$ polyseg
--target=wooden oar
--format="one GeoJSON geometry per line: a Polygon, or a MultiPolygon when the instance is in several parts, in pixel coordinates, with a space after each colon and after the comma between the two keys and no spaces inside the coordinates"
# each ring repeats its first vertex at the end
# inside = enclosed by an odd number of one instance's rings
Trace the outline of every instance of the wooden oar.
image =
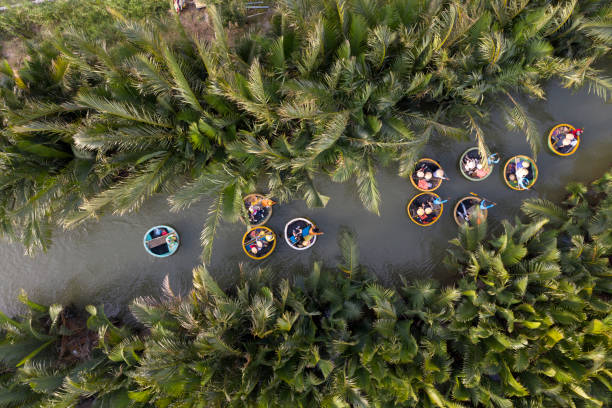
{"type": "Polygon", "coordinates": [[[488,201],[493,204],[496,205],[497,205],[497,203],[493,201],[479,195],[473,192],[470,192],[470,194],[481,199],[488,201]]]}

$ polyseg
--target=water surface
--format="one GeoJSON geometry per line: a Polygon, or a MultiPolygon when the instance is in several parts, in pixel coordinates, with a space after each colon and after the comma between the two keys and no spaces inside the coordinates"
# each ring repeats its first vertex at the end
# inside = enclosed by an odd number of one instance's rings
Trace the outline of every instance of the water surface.
{"type": "MultiPolygon", "coordinates": [[[[310,251],[293,251],[281,240],[274,254],[261,263],[282,271],[283,276],[298,273],[318,258],[332,265],[340,261],[336,235],[341,228],[348,227],[358,236],[362,263],[385,282],[394,282],[401,276],[408,278],[431,277],[447,280],[453,277],[440,263],[449,239],[456,235],[457,227],[452,218],[452,208],[458,199],[473,191],[500,204],[489,211],[490,224],[495,228],[500,220],[518,215],[521,201],[529,196],[558,200],[564,196],[564,185],[571,181],[589,182],[601,176],[612,165],[612,106],[585,92],[574,94],[556,86],[549,86],[547,102],[524,100],[544,139],[554,123],[567,122],[586,129],[579,150],[574,156],[563,158],[551,154],[544,143],[537,162],[540,174],[534,190],[522,192],[511,190],[503,183],[500,168],[496,167],[493,174],[481,183],[469,182],[458,173],[457,161],[460,154],[475,143],[434,139],[423,154],[440,162],[450,178],[436,192],[449,200],[441,220],[427,228],[415,226],[406,216],[405,205],[417,192],[407,180],[396,176],[394,168],[380,170],[377,178],[383,199],[380,217],[364,210],[352,184],[335,184],[325,179],[317,180],[321,191],[332,198],[325,209],[308,209],[300,200],[276,208],[268,225],[280,234],[289,219],[299,216],[311,217],[326,233],[310,251]]],[[[200,252],[199,236],[208,208],[207,199],[181,213],[171,213],[164,198],[158,197],[148,201],[138,213],[123,217],[109,216],[80,230],[56,233],[53,245],[47,253],[32,258],[23,255],[23,248],[18,244],[0,243],[0,309],[11,314],[17,310],[16,294],[23,287],[32,299],[44,303],[59,302],[124,304],[139,295],[157,295],[164,276],[168,274],[173,287],[182,291],[189,289],[192,268],[198,264],[200,252]],[[164,260],[147,255],[141,243],[146,229],[159,224],[171,225],[180,233],[181,246],[176,255],[164,260]]],[[[239,248],[244,226],[224,223],[216,239],[210,271],[222,284],[231,284],[239,273],[237,264],[254,265],[239,248]]],[[[491,150],[499,152],[503,161],[516,154],[531,154],[523,134],[508,132],[499,120],[493,120],[484,128],[491,150]]]]}

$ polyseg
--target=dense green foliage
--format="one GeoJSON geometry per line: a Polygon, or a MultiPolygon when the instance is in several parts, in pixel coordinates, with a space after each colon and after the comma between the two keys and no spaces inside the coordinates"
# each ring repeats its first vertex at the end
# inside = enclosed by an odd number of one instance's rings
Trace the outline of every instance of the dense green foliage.
{"type": "Polygon", "coordinates": [[[375,172],[380,165],[395,164],[401,176],[408,176],[419,153],[433,133],[461,139],[472,131],[482,151],[487,150],[480,124],[494,104],[505,111],[508,127],[524,131],[535,153],[542,140],[520,102],[519,94],[544,99],[543,82],[556,77],[567,88],[585,85],[607,100],[612,82],[593,67],[596,61],[610,52],[612,7],[607,1],[558,2],[521,0],[423,1],[412,0],[280,1],[269,33],[248,33],[242,38],[230,38],[215,7],[210,8],[214,39],[191,39],[180,26],[142,25],[120,18],[120,41],[89,40],[78,32],[69,32],[51,42],[56,51],[44,47],[30,51],[35,57],[18,73],[5,66],[1,91],[4,125],[1,136],[5,152],[0,161],[5,174],[24,174],[24,180],[9,179],[0,184],[0,200],[6,209],[0,217],[3,233],[21,239],[29,249],[48,246],[50,227],[68,227],[110,211],[120,215],[137,209],[147,197],[160,192],[168,194],[173,210],[179,210],[205,197],[214,198],[202,234],[205,261],[211,256],[214,233],[223,217],[233,221],[241,218],[242,196],[260,182],[267,181],[269,193],[282,202],[299,195],[311,206],[325,206],[329,198],[319,192],[314,181],[321,172],[337,182],[353,181],[364,206],[378,214],[380,201],[375,172]],[[447,125],[460,120],[466,124],[460,129],[447,125]]]}
{"type": "Polygon", "coordinates": [[[128,18],[141,19],[148,17],[165,15],[171,4],[165,0],[55,0],[36,5],[36,4],[27,5],[31,0],[17,0],[12,3],[26,3],[23,7],[10,8],[0,14],[0,39],[26,38],[27,39],[40,38],[43,31],[57,32],[72,26],[78,28],[92,38],[106,38],[110,40],[116,37],[117,33],[114,16],[106,9],[110,7],[120,12],[128,18]]]}
{"type": "Polygon", "coordinates": [[[562,207],[542,200],[527,200],[523,208],[533,219],[528,223],[504,223],[504,232],[486,241],[486,226],[461,230],[446,260],[462,277],[454,286],[443,288],[433,281],[404,282],[399,288],[386,288],[372,280],[358,264],[358,249],[348,233],[341,234],[340,245],[345,261],[336,269],[315,264],[309,276],[273,284],[268,270],[247,274],[236,287],[223,291],[202,266],[193,271],[193,289],[185,298],[174,294],[165,280],[163,300],[136,299],[129,309],[140,325],[140,329],[119,328],[105,317],[102,308],[89,306],[88,328],[99,335],[89,356],[82,353],[84,341],[66,341],[85,334],[70,327],[61,306],[46,308],[28,301],[30,312],[16,321],[0,314],[4,329],[0,349],[5,372],[0,381],[0,407],[73,407],[82,400],[94,398],[94,407],[339,407],[600,407],[612,404],[612,304],[609,299],[612,292],[612,174],[608,173],[588,190],[580,184],[570,186],[571,195],[562,207]],[[73,360],[53,356],[63,344],[72,344],[73,360]]]}

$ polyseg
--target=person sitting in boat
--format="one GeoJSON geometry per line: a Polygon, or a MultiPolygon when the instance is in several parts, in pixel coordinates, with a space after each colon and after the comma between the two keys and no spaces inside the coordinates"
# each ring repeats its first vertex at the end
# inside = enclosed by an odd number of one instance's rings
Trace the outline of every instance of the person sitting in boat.
{"type": "MultiPolygon", "coordinates": [[[[577,138],[575,133],[570,132],[565,134],[563,139],[558,142],[555,146],[556,150],[562,153],[568,153],[575,147],[578,142],[577,138]]],[[[582,133],[579,131],[578,136],[582,133]]]]}
{"type": "Polygon", "coordinates": [[[518,188],[527,189],[530,183],[530,182],[527,176],[528,176],[529,172],[525,167],[517,169],[516,173],[516,180],[518,188]]]}
{"type": "Polygon", "coordinates": [[[292,235],[289,239],[292,244],[296,246],[300,246],[300,245],[303,240],[303,234],[302,236],[303,231],[301,227],[298,226],[292,230],[292,235]]]}
{"type": "Polygon", "coordinates": [[[436,170],[435,171],[433,174],[434,177],[440,179],[447,180],[449,179],[445,177],[445,173],[444,173],[443,169],[440,168],[436,170]]]}
{"type": "Polygon", "coordinates": [[[484,169],[482,164],[480,163],[479,162],[476,166],[476,168],[473,173],[475,178],[481,178],[485,177],[488,173],[488,171],[484,169]]]}
{"type": "Polygon", "coordinates": [[[460,217],[466,222],[469,222],[470,218],[469,212],[468,211],[465,206],[463,202],[461,202],[460,207],[461,205],[461,209],[458,209],[457,212],[460,217]]]}
{"type": "Polygon", "coordinates": [[[415,218],[421,223],[425,224],[428,217],[425,213],[424,203],[422,206],[417,208],[416,212],[416,216],[415,218]]]}
{"type": "Polygon", "coordinates": [[[322,235],[323,233],[317,227],[313,227],[309,225],[303,229],[302,232],[303,236],[302,247],[306,247],[310,245],[315,236],[322,235]]]}

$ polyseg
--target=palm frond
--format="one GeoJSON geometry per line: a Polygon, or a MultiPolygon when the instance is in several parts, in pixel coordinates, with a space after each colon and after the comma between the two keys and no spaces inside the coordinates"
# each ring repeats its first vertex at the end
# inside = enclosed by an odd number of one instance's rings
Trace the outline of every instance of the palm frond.
{"type": "Polygon", "coordinates": [[[202,259],[205,263],[210,261],[212,256],[214,239],[221,222],[223,209],[223,195],[220,191],[215,197],[209,209],[208,215],[201,233],[200,238],[202,249],[202,259]]]}

